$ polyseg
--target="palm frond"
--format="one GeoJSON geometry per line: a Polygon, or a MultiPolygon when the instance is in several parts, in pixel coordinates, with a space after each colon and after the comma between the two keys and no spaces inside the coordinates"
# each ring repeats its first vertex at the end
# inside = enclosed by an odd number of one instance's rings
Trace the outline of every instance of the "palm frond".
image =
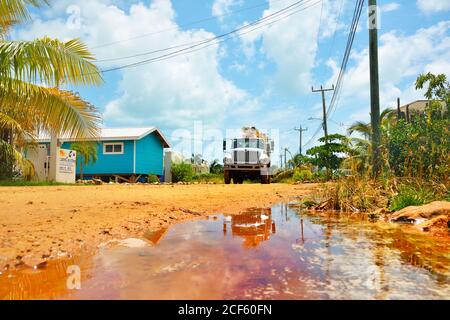
{"type": "MultiPolygon", "coordinates": [[[[93,62],[95,59],[88,49],[87,46],[78,39],[63,42],[59,40],[46,37],[41,39],[37,39],[30,41],[6,41],[0,42],[0,76],[5,79],[15,79],[37,83],[43,83],[50,87],[58,87],[62,84],[83,85],[100,85],[103,81],[100,71],[93,62]]],[[[4,85],[8,84],[1,80],[4,85]]]]}
{"type": "Polygon", "coordinates": [[[54,88],[48,88],[17,80],[10,80],[10,87],[7,88],[0,86],[0,106],[5,105],[13,106],[18,112],[22,111],[34,115],[35,122],[35,128],[41,128],[47,131],[79,138],[88,138],[97,137],[99,133],[99,128],[101,121],[101,116],[97,110],[89,103],[85,101],[78,95],[72,92],[61,90],[54,88]]]}
{"type": "Polygon", "coordinates": [[[351,135],[356,132],[368,137],[371,136],[372,128],[371,130],[371,125],[367,123],[360,121],[356,121],[348,130],[348,134],[351,135]]]}
{"type": "Polygon", "coordinates": [[[27,6],[30,5],[35,7],[39,7],[43,4],[49,4],[48,0],[0,0],[0,32],[3,28],[3,27],[9,25],[7,24],[13,22],[15,23],[26,20],[30,18],[27,6]]]}
{"type": "Polygon", "coordinates": [[[21,142],[27,141],[31,141],[35,140],[35,137],[32,132],[29,131],[24,128],[22,124],[16,119],[5,113],[2,113],[1,108],[0,109],[0,130],[7,130],[11,132],[12,132],[15,137],[15,140],[19,140],[21,142]]]}
{"type": "Polygon", "coordinates": [[[15,165],[19,167],[22,174],[25,178],[29,179],[35,175],[35,169],[31,161],[27,159],[24,155],[13,146],[5,141],[0,139],[0,158],[5,158],[10,159],[14,161],[15,165]]]}

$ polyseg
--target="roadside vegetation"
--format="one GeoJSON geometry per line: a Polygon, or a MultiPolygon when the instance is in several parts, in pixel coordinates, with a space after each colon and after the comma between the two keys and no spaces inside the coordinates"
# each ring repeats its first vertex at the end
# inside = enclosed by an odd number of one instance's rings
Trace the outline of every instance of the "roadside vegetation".
{"type": "Polygon", "coordinates": [[[54,182],[44,181],[32,181],[20,180],[16,180],[14,181],[0,181],[0,187],[35,187],[56,186],[71,186],[80,185],[78,184],[67,184],[54,182]]]}
{"type": "Polygon", "coordinates": [[[418,76],[415,89],[425,90],[425,97],[428,102],[424,110],[411,110],[406,113],[388,109],[381,114],[381,151],[383,163],[381,173],[376,177],[372,176],[371,160],[372,156],[371,139],[372,131],[370,123],[357,122],[348,129],[348,136],[330,135],[327,144],[325,138],[320,139],[321,145],[307,151],[307,156],[296,155],[289,164],[290,169],[279,172],[275,177],[276,182],[318,182],[333,181],[333,184],[324,184],[319,196],[324,200],[320,208],[328,209],[359,212],[372,211],[379,208],[387,208],[392,211],[398,211],[408,206],[425,204],[439,200],[450,200],[450,115],[449,111],[450,99],[450,85],[445,75],[436,75],[429,73],[418,76]]]}
{"type": "Polygon", "coordinates": [[[171,167],[172,175],[172,181],[175,183],[216,183],[218,184],[223,183],[224,179],[223,174],[223,166],[219,164],[218,160],[215,160],[209,167],[209,173],[196,173],[192,164],[188,163],[172,163],[172,169],[171,167]]]}

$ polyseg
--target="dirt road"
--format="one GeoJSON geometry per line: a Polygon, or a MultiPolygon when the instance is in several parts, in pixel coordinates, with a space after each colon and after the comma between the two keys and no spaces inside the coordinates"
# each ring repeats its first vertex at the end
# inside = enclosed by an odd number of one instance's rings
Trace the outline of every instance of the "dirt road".
{"type": "Polygon", "coordinates": [[[267,207],[274,203],[286,201],[295,197],[309,195],[317,185],[296,185],[274,184],[270,185],[159,185],[152,186],[140,185],[71,186],[63,187],[5,187],[0,189],[0,268],[13,268],[25,265],[33,267],[50,259],[92,252],[97,249],[99,244],[112,239],[119,239],[131,237],[141,237],[145,231],[156,230],[178,222],[215,213],[236,214],[251,207],[267,207]]]}

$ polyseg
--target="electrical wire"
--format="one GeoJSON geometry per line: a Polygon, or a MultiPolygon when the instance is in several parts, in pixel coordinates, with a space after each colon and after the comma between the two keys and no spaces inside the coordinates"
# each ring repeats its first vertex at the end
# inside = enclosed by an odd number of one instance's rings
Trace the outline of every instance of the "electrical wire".
{"type": "MultiPolygon", "coordinates": [[[[107,43],[101,44],[97,46],[90,48],[93,49],[101,48],[105,47],[112,46],[117,44],[131,41],[148,37],[170,31],[176,30],[209,21],[218,19],[222,17],[234,15],[243,12],[251,10],[262,7],[267,5],[267,1],[262,2],[262,3],[247,7],[239,9],[229,12],[211,17],[204,18],[185,23],[172,28],[163,29],[149,33],[142,34],[137,36],[125,39],[114,41],[107,43]]],[[[273,3],[287,0],[271,0],[273,3]]]]}
{"type": "MultiPolygon", "coordinates": [[[[275,22],[280,20],[272,21],[269,20],[276,18],[290,12],[294,12],[300,5],[305,4],[313,0],[301,0],[296,2],[291,5],[284,8],[265,17],[259,19],[226,33],[206,39],[165,48],[123,57],[114,58],[99,60],[97,61],[100,62],[115,61],[134,58],[153,54],[155,53],[168,51],[179,48],[184,48],[179,50],[175,51],[156,57],[127,65],[123,66],[125,67],[146,62],[163,58],[183,52],[187,51],[194,48],[210,43],[217,44],[214,41],[225,39],[229,40],[236,34],[241,34],[238,32],[266,23],[267,21],[271,21],[269,23],[275,22]]],[[[289,15],[284,17],[285,18],[291,15],[289,15]]],[[[115,67],[110,70],[116,69],[115,67]]]]}
{"type": "MultiPolygon", "coordinates": [[[[327,120],[330,116],[331,112],[334,112],[336,108],[336,103],[339,99],[341,91],[344,76],[353,44],[360,18],[364,4],[364,0],[358,0],[355,5],[355,7],[352,22],[350,29],[345,52],[343,58],[338,78],[331,102],[327,112],[327,120]]],[[[304,145],[307,146],[313,142],[321,130],[323,128],[319,127],[309,141],[304,145]]]]}
{"type": "Polygon", "coordinates": [[[354,40],[358,26],[364,4],[364,0],[358,0],[357,5],[356,3],[351,30],[349,36],[345,53],[342,62],[338,78],[336,85],[335,90],[332,97],[330,105],[327,112],[327,118],[331,116],[335,111],[337,107],[337,102],[339,99],[342,87],[343,81],[344,76],[347,68],[349,58],[353,45],[354,40]]]}

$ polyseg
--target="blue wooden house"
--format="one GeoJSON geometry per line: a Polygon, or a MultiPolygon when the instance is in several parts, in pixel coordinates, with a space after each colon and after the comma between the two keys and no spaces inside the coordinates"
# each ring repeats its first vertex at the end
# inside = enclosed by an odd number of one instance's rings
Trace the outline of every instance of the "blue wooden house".
{"type": "MultiPolygon", "coordinates": [[[[85,178],[99,178],[105,180],[111,178],[122,180],[136,181],[149,175],[163,176],[164,148],[171,148],[169,143],[160,130],[154,127],[149,127],[145,128],[111,129],[102,129],[98,140],[97,149],[98,160],[95,162],[83,167],[83,174],[85,178]]],[[[62,149],[71,149],[71,145],[76,142],[76,139],[66,138],[61,138],[60,141],[62,149]]],[[[50,140],[49,138],[38,139],[40,144],[49,144],[50,140]]],[[[77,176],[80,172],[80,168],[77,165],[77,176]]]]}

